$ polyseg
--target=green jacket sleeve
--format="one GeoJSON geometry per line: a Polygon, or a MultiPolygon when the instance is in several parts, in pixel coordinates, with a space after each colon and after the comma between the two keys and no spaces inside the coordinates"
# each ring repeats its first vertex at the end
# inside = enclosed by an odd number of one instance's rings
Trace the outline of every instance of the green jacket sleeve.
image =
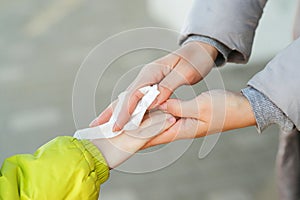
{"type": "Polygon", "coordinates": [[[62,199],[83,200],[97,200],[99,195],[100,185],[108,179],[109,175],[109,169],[102,155],[97,148],[93,144],[86,140],[79,140],[66,136],[58,137],[39,148],[33,155],[26,154],[13,156],[5,160],[1,168],[0,175],[0,199],[3,200],[34,200],[53,199],[58,200],[62,199]]]}

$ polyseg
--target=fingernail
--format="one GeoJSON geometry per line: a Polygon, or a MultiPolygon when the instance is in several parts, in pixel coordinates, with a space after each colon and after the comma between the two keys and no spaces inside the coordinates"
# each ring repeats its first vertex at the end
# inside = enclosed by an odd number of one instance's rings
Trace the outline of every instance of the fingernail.
{"type": "Polygon", "coordinates": [[[167,120],[171,123],[175,123],[176,121],[177,120],[173,117],[172,117],[167,120]]]}
{"type": "Polygon", "coordinates": [[[159,109],[161,110],[165,110],[163,111],[167,110],[167,103],[162,103],[164,104],[159,105],[159,109]]]}
{"type": "Polygon", "coordinates": [[[121,130],[116,123],[115,123],[112,130],[113,132],[117,131],[120,131],[121,130]]]}

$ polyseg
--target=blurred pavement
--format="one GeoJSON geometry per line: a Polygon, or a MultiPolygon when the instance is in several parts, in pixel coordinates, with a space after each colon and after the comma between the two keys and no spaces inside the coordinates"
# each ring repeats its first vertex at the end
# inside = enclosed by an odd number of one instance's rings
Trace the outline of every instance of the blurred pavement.
{"type": "MultiPolygon", "coordinates": [[[[73,135],[75,128],[72,113],[72,90],[75,77],[80,65],[85,57],[93,47],[108,37],[121,31],[139,27],[155,26],[176,29],[180,26],[176,19],[181,19],[189,6],[182,6],[183,10],[179,13],[178,8],[183,2],[173,1],[177,9],[170,7],[171,1],[165,1],[160,4],[155,1],[99,1],[68,0],[42,1],[15,1],[1,0],[0,5],[0,119],[0,163],[7,157],[19,153],[31,153],[42,144],[59,135],[73,135]],[[170,21],[172,14],[177,16],[170,21]],[[162,13],[165,9],[167,14],[162,13]]],[[[278,129],[272,126],[264,134],[258,135],[254,127],[223,133],[213,152],[205,159],[199,160],[197,155],[203,139],[195,140],[193,144],[178,161],[166,168],[152,173],[137,175],[112,171],[110,180],[102,188],[101,199],[108,200],[135,200],[140,199],[147,200],[154,199],[175,200],[190,199],[213,200],[255,200],[277,199],[274,165],[277,148],[278,129]]],[[[278,50],[288,44],[295,1],[273,0],[267,8],[261,25],[266,27],[260,27],[257,36],[254,49],[258,51],[253,56],[247,67],[240,65],[230,65],[221,69],[221,73],[227,89],[237,91],[244,87],[249,79],[265,65],[278,50]]],[[[109,73],[105,83],[101,85],[102,90],[98,90],[96,95],[97,103],[96,108],[99,113],[110,101],[112,94],[111,88],[114,84],[114,72],[119,76],[137,62],[146,63],[158,57],[157,52],[146,51],[140,55],[136,53],[114,64],[126,66],[109,73]]],[[[199,93],[206,90],[205,84],[200,84],[194,87],[199,93]]]]}

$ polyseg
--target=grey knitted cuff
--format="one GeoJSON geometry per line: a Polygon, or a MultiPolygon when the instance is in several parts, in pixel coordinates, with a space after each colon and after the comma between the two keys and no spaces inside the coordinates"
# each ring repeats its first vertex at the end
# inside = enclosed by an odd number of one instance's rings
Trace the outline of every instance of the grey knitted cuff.
{"type": "Polygon", "coordinates": [[[252,87],[248,87],[243,89],[242,90],[243,95],[247,98],[250,103],[256,119],[258,132],[260,133],[271,124],[278,124],[282,130],[287,131],[292,130],[294,126],[293,122],[282,112],[280,108],[279,108],[268,98],[263,94],[254,88],[252,87]]]}
{"type": "Polygon", "coordinates": [[[218,50],[219,53],[215,61],[216,66],[220,66],[224,65],[227,61],[227,58],[229,54],[231,51],[228,47],[221,43],[216,40],[209,37],[198,35],[191,35],[181,44],[184,45],[189,42],[196,41],[202,42],[210,45],[214,47],[218,50]]]}

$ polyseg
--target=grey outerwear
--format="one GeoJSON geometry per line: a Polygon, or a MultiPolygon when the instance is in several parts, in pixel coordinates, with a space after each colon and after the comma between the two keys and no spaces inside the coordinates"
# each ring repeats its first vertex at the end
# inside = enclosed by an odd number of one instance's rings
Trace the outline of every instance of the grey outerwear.
{"type": "MultiPolygon", "coordinates": [[[[300,200],[300,138],[299,134],[300,126],[300,38],[298,38],[276,56],[265,68],[251,79],[248,84],[263,93],[289,117],[296,126],[294,130],[286,132],[281,132],[277,163],[279,191],[281,200],[300,200]]],[[[232,50],[228,56],[228,62],[246,63],[250,57],[255,31],[267,0],[194,0],[193,5],[182,28],[180,39],[181,44],[186,38],[192,35],[200,35],[209,37],[220,42],[232,50]]],[[[297,16],[295,23],[295,37],[299,36],[300,15],[299,10],[297,16]]]]}

